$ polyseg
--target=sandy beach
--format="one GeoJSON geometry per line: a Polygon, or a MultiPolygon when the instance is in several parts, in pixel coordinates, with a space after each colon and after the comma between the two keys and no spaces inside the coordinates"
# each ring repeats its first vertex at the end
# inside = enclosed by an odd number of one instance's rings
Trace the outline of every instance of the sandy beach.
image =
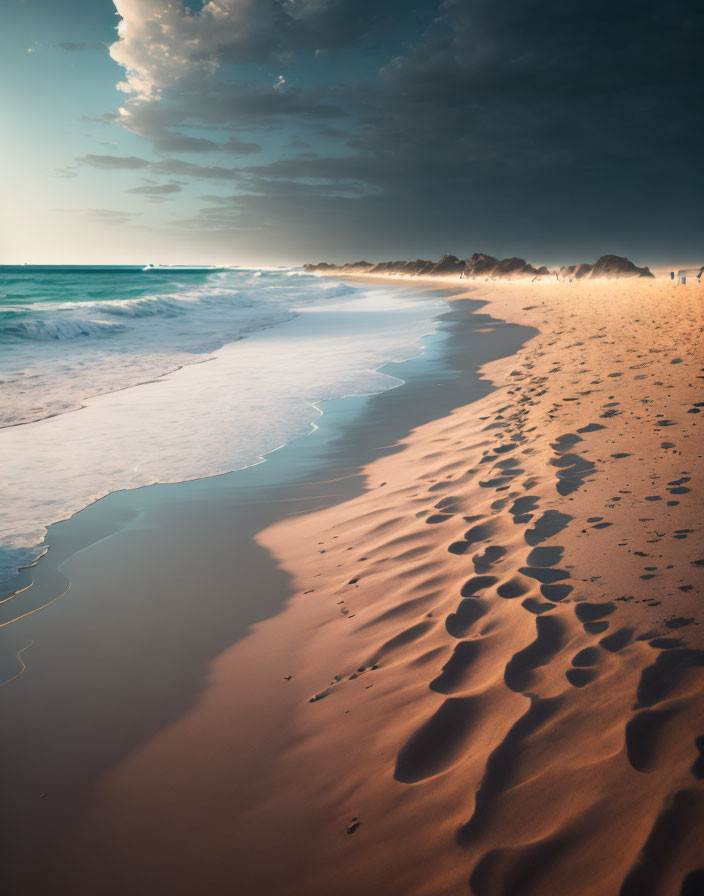
{"type": "Polygon", "coordinates": [[[704,321],[702,0],[567,4],[546,0],[266,0],[15,0],[0,30],[0,58],[7,64],[0,256],[0,896],[704,896],[704,321]]]}
{"type": "Polygon", "coordinates": [[[543,894],[691,896],[704,888],[704,641],[701,604],[704,570],[701,506],[703,377],[702,288],[657,279],[558,283],[472,283],[449,298],[486,301],[483,314],[538,330],[515,354],[481,367],[492,392],[414,428],[394,450],[365,465],[362,493],[288,515],[255,534],[291,586],[285,606],[212,661],[191,707],[101,774],[61,851],[66,892],[301,894],[543,894]]]}

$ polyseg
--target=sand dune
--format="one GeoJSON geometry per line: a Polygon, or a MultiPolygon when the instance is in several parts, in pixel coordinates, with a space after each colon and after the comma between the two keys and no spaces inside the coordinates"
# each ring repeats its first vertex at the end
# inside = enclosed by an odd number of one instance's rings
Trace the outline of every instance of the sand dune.
{"type": "Polygon", "coordinates": [[[295,580],[297,593],[286,610],[219,658],[200,706],[108,776],[81,836],[84,878],[97,877],[105,840],[140,858],[140,882],[114,871],[114,892],[143,893],[168,870],[170,894],[192,893],[195,880],[207,893],[354,894],[601,896],[691,896],[704,891],[704,656],[701,411],[704,407],[702,290],[641,281],[474,285],[469,295],[487,300],[492,315],[536,326],[540,332],[517,356],[484,369],[498,387],[489,397],[415,430],[400,452],[367,467],[367,493],[340,506],[281,522],[258,537],[295,580]]]}

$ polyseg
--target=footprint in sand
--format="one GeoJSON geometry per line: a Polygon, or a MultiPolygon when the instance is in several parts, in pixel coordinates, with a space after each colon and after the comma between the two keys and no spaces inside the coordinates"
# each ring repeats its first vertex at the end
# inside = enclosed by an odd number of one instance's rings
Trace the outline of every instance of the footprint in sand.
{"type": "Polygon", "coordinates": [[[474,526],[467,531],[463,536],[465,541],[469,544],[473,544],[488,540],[494,533],[496,529],[495,523],[488,521],[474,526]]]}
{"type": "Polygon", "coordinates": [[[473,557],[473,564],[476,572],[479,573],[487,572],[494,564],[498,563],[507,552],[503,546],[491,545],[484,550],[483,554],[473,557]]]}
{"type": "Polygon", "coordinates": [[[597,674],[592,670],[580,668],[578,669],[573,668],[566,671],[566,678],[572,686],[581,688],[593,681],[597,674]]]}
{"type": "Polygon", "coordinates": [[[524,535],[526,543],[530,546],[535,546],[558,534],[565,529],[568,524],[573,518],[569,515],[565,514],[555,510],[548,510],[536,522],[533,527],[527,530],[524,535]]]}
{"type": "Polygon", "coordinates": [[[672,629],[677,629],[685,627],[692,624],[694,621],[694,617],[670,617],[664,621],[666,626],[672,629]]]}
{"type": "Polygon", "coordinates": [[[656,763],[663,732],[666,724],[676,713],[672,710],[642,710],[627,722],[625,729],[625,745],[627,757],[632,767],[640,772],[649,772],[656,763]]]}
{"type": "Polygon", "coordinates": [[[531,496],[525,496],[515,500],[509,510],[515,524],[524,524],[528,522],[532,519],[534,513],[537,509],[539,501],[537,497],[531,496]]]}
{"type": "Polygon", "coordinates": [[[543,584],[540,589],[543,596],[549,600],[558,602],[566,598],[573,590],[573,586],[565,584],[543,584]]]}
{"type": "Polygon", "coordinates": [[[501,489],[506,486],[518,475],[523,473],[523,470],[513,470],[510,474],[502,473],[502,475],[483,481],[479,481],[479,486],[483,488],[493,488],[497,490],[501,489]]]}
{"type": "Polygon", "coordinates": [[[493,450],[497,454],[502,454],[507,453],[516,449],[518,445],[512,442],[497,447],[493,450]]]}
{"type": "MultiPolygon", "coordinates": [[[[665,892],[660,885],[670,863],[676,859],[678,848],[687,833],[694,829],[699,822],[695,794],[685,789],[667,797],[660,812],[654,822],[638,857],[623,882],[619,891],[619,896],[651,896],[651,894],[665,892]]],[[[702,889],[692,889],[685,880],[679,896],[701,896],[702,889]]],[[[698,878],[692,878],[696,887],[704,878],[700,872],[695,872],[698,878]]]]}
{"type": "MultiPolygon", "coordinates": [[[[448,547],[448,551],[453,554],[462,555],[466,553],[473,545],[487,540],[494,534],[496,527],[492,521],[488,520],[471,527],[463,536],[463,541],[453,543],[448,547]]],[[[481,519],[481,517],[464,517],[468,521],[476,519],[481,519]]]]}
{"type": "Polygon", "coordinates": [[[395,780],[404,783],[415,783],[443,772],[462,756],[468,739],[471,732],[480,719],[480,698],[472,696],[450,698],[444,701],[440,707],[411,737],[398,753],[394,775],[395,780]]]}
{"type": "Polygon", "coordinates": [[[549,463],[558,468],[556,490],[562,496],[567,496],[578,490],[583,484],[586,478],[594,473],[596,468],[594,463],[576,454],[571,453],[550,459],[549,463]]]}
{"type": "Polygon", "coordinates": [[[451,636],[457,638],[463,638],[471,628],[480,618],[486,614],[487,609],[483,602],[478,598],[469,597],[462,600],[454,613],[449,614],[445,621],[446,629],[451,636]]]}
{"type": "Polygon", "coordinates": [[[500,585],[497,589],[497,594],[504,599],[514,599],[523,596],[530,590],[530,586],[518,577],[513,577],[500,585]]]}
{"type": "Polygon", "coordinates": [[[442,512],[452,514],[460,513],[462,509],[461,503],[462,505],[461,499],[454,496],[448,496],[443,498],[434,505],[435,509],[442,512]]]}
{"type": "Polygon", "coordinates": [[[598,603],[582,602],[575,605],[575,613],[580,622],[584,623],[598,621],[614,612],[615,606],[612,602],[598,603]]]}
{"type": "Polygon", "coordinates": [[[526,562],[531,567],[539,567],[543,568],[556,566],[561,560],[565,549],[561,546],[540,546],[534,548],[529,554],[526,562]]]}
{"type": "Polygon", "coordinates": [[[458,638],[463,638],[475,622],[487,613],[487,608],[482,600],[473,596],[478,592],[495,585],[498,580],[495,576],[487,575],[479,575],[471,578],[464,584],[460,592],[463,599],[454,613],[449,614],[445,621],[446,629],[451,636],[458,638]]]}
{"type": "Polygon", "coordinates": [[[591,667],[595,666],[600,660],[600,656],[598,647],[589,647],[580,651],[572,658],[572,668],[566,671],[566,676],[571,685],[578,687],[584,687],[596,678],[596,672],[591,667]]]}
{"type": "Polygon", "coordinates": [[[553,568],[521,567],[518,571],[524,576],[535,579],[542,584],[552,584],[570,578],[570,573],[564,570],[553,568]]]}
{"type": "Polygon", "coordinates": [[[660,652],[654,664],[643,669],[637,689],[637,700],[638,706],[647,708],[651,707],[667,697],[679,684],[685,677],[691,668],[704,666],[704,650],[681,648],[660,652]]]}
{"type": "Polygon", "coordinates": [[[572,660],[572,665],[575,667],[590,667],[596,665],[600,659],[599,647],[592,646],[583,649],[574,656],[572,660]]]}
{"type": "Polygon", "coordinates": [[[470,578],[462,587],[460,593],[462,597],[468,597],[474,595],[479,591],[490,587],[497,583],[498,579],[494,576],[488,575],[481,575],[470,578]]]}
{"type": "Polygon", "coordinates": [[[514,654],[507,664],[504,671],[504,680],[508,688],[519,693],[524,692],[531,683],[533,670],[549,663],[553,658],[563,647],[565,638],[565,630],[564,625],[558,618],[551,616],[537,616],[536,621],[537,638],[526,647],[514,654]]]}
{"type": "Polygon", "coordinates": [[[656,637],[649,641],[649,645],[655,649],[660,650],[670,650],[685,646],[685,642],[682,639],[678,638],[656,637]]]}
{"type": "Polygon", "coordinates": [[[621,652],[630,642],[633,635],[633,630],[629,628],[623,628],[603,638],[599,641],[599,645],[608,651],[614,653],[621,652]]]}
{"type": "Polygon", "coordinates": [[[535,598],[531,597],[526,599],[522,602],[522,606],[528,611],[536,615],[540,615],[555,608],[555,604],[548,602],[542,602],[535,598]]]}
{"type": "MultiPolygon", "coordinates": [[[[501,742],[489,756],[480,785],[475,795],[475,804],[473,813],[469,820],[457,830],[456,839],[460,846],[467,846],[480,835],[491,821],[502,794],[508,791],[518,783],[518,771],[525,742],[542,727],[548,723],[559,707],[560,698],[541,699],[531,696],[531,705],[524,715],[515,722],[501,742]]],[[[484,890],[487,894],[492,891],[484,890]]]]}
{"type": "Polygon", "coordinates": [[[695,530],[689,529],[679,529],[674,531],[673,537],[674,539],[681,540],[685,539],[695,530]]]}
{"type": "Polygon", "coordinates": [[[575,445],[583,440],[580,436],[574,433],[568,433],[558,437],[551,445],[551,447],[556,453],[563,454],[575,445]]]}
{"type": "Polygon", "coordinates": [[[456,646],[452,655],[442,668],[441,672],[429,685],[430,689],[439,693],[449,695],[461,690],[468,684],[470,668],[476,660],[481,650],[481,641],[462,641],[456,646]]]}

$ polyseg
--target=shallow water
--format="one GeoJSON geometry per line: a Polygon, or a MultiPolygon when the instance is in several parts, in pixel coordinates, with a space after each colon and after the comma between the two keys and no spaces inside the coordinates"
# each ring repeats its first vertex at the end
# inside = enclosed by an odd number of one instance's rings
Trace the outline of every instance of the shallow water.
{"type": "Polygon", "coordinates": [[[345,395],[378,393],[401,382],[378,368],[385,363],[418,355],[421,337],[435,328],[434,317],[446,306],[436,295],[421,291],[352,285],[288,270],[68,269],[5,268],[0,271],[0,378],[2,385],[0,404],[0,482],[5,500],[0,508],[0,583],[41,554],[46,526],[70,515],[112,491],[159,482],[174,482],[218,474],[257,463],[263,456],[309,430],[320,413],[315,404],[345,395]]]}

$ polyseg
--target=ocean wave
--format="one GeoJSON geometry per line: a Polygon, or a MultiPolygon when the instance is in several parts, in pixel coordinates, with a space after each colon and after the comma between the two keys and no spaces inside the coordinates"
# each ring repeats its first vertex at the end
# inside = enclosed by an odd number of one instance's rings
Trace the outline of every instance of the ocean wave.
{"type": "MultiPolygon", "coordinates": [[[[91,301],[70,301],[46,303],[45,308],[52,313],[96,314],[127,318],[146,318],[158,316],[174,317],[190,310],[196,310],[200,306],[224,306],[241,305],[248,308],[256,303],[256,296],[244,297],[240,290],[226,287],[210,286],[199,290],[183,289],[179,294],[149,295],[137,298],[91,301]]],[[[27,303],[23,304],[3,305],[0,309],[0,319],[5,316],[35,313],[40,305],[27,303]]],[[[0,330],[7,329],[7,325],[0,325],[0,330]]]]}
{"type": "Polygon", "coordinates": [[[341,283],[331,286],[326,286],[322,288],[322,292],[325,298],[337,298],[351,295],[358,292],[357,288],[341,283]]]}
{"type": "Polygon", "coordinates": [[[37,341],[62,341],[85,337],[104,337],[116,334],[124,329],[123,325],[115,323],[82,319],[57,319],[48,320],[22,320],[0,326],[0,333],[22,339],[37,341]]]}
{"type": "Polygon", "coordinates": [[[163,296],[148,296],[143,298],[109,302],[100,302],[98,308],[103,313],[119,317],[138,318],[151,317],[159,315],[166,316],[175,316],[184,312],[188,303],[171,297],[163,296]]]}

